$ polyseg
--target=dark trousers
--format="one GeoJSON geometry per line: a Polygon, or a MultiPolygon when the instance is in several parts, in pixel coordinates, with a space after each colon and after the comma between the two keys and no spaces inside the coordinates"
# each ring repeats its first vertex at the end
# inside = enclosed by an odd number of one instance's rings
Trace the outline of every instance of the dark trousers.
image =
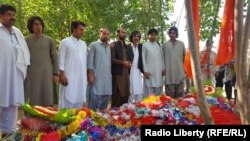
{"type": "Polygon", "coordinates": [[[227,99],[230,99],[228,100],[232,99],[232,81],[227,81],[225,84],[225,90],[227,99]]]}
{"type": "Polygon", "coordinates": [[[234,86],[234,90],[235,102],[234,102],[236,105],[237,97],[237,90],[234,86]]]}
{"type": "Polygon", "coordinates": [[[224,88],[223,87],[223,82],[216,82],[216,87],[224,88]]]}

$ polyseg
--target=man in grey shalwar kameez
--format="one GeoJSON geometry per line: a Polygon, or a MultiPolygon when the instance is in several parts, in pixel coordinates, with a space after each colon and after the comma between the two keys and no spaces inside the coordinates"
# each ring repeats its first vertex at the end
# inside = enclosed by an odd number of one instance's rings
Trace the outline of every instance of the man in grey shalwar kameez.
{"type": "Polygon", "coordinates": [[[184,81],[186,77],[184,69],[185,49],[184,43],[181,41],[175,39],[178,37],[178,29],[175,27],[171,27],[168,32],[170,38],[167,42],[163,44],[163,48],[165,67],[165,71],[166,69],[165,76],[165,90],[166,94],[173,98],[181,97],[184,96],[184,81]]]}
{"type": "Polygon", "coordinates": [[[89,92],[88,93],[88,106],[89,108],[94,110],[94,111],[98,110],[103,111],[107,108],[109,102],[112,94],[112,85],[111,64],[111,52],[109,44],[108,44],[110,32],[107,28],[102,28],[100,31],[99,36],[100,36],[99,40],[91,43],[90,45],[90,49],[88,53],[88,84],[89,82],[88,88],[89,92]]]}
{"type": "Polygon", "coordinates": [[[148,96],[148,94],[153,94],[160,95],[162,91],[163,80],[164,70],[163,72],[164,68],[163,58],[162,49],[157,40],[158,31],[155,29],[150,29],[148,32],[149,41],[148,41],[143,44],[142,51],[142,56],[144,72],[145,94],[145,96],[148,96]]]}
{"type": "Polygon", "coordinates": [[[59,72],[58,67],[58,61],[56,52],[55,47],[54,40],[50,37],[43,35],[44,27],[44,23],[40,16],[32,16],[28,21],[28,22],[27,26],[29,31],[32,35],[26,38],[26,41],[28,45],[31,56],[31,64],[28,68],[27,74],[27,78],[25,80],[25,100],[29,102],[29,104],[34,105],[52,106],[54,101],[53,98],[54,98],[53,83],[57,83],[59,78],[58,77],[59,72]]]}
{"type": "Polygon", "coordinates": [[[0,45],[1,43],[0,50],[0,91],[0,129],[4,136],[7,134],[15,132],[18,113],[18,104],[24,104],[24,87],[23,83],[26,76],[27,67],[30,63],[30,56],[28,48],[23,35],[20,30],[13,26],[15,22],[15,16],[16,10],[13,6],[5,4],[0,5],[0,45]]]}

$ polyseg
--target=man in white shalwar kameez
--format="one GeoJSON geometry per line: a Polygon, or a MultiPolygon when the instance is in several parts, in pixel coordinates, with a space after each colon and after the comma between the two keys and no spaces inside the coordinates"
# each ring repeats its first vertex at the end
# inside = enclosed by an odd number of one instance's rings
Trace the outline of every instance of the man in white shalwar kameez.
{"type": "Polygon", "coordinates": [[[71,26],[72,36],[65,39],[61,41],[59,51],[59,63],[60,75],[59,79],[61,84],[60,86],[59,93],[59,104],[58,106],[60,109],[65,108],[69,109],[74,108],[81,108],[83,103],[86,102],[86,98],[87,78],[87,46],[85,42],[80,39],[83,36],[85,25],[83,22],[79,21],[72,21],[71,26]]]}
{"type": "Polygon", "coordinates": [[[162,49],[157,40],[158,31],[155,29],[150,29],[148,32],[149,41],[148,41],[143,44],[142,50],[142,54],[144,73],[145,92],[145,96],[147,96],[150,94],[160,95],[162,91],[163,81],[164,70],[163,55],[162,49]]]}
{"type": "Polygon", "coordinates": [[[130,91],[129,102],[132,103],[136,103],[142,100],[143,96],[143,79],[142,75],[143,71],[142,54],[142,44],[140,44],[141,34],[137,31],[133,31],[130,36],[129,38],[131,43],[131,47],[133,51],[133,57],[132,66],[130,72],[130,91]]]}
{"type": "Polygon", "coordinates": [[[18,104],[24,104],[24,80],[26,76],[27,67],[30,63],[30,56],[28,48],[23,35],[20,30],[14,27],[16,10],[13,6],[5,4],[0,5],[0,66],[0,108],[0,129],[4,135],[9,134],[15,132],[16,128],[16,124],[18,113],[18,104]]]}

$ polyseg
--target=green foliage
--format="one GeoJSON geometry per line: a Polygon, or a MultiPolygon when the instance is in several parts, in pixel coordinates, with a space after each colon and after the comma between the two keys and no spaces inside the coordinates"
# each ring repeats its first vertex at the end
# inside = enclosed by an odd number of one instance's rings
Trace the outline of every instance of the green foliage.
{"type": "MultiPolygon", "coordinates": [[[[221,24],[222,18],[221,20],[219,16],[219,12],[218,8],[221,8],[225,6],[225,1],[221,0],[200,0],[200,36],[202,41],[204,41],[211,38],[212,37],[216,36],[220,31],[221,24]],[[215,22],[214,24],[214,19],[216,19],[215,22]],[[219,2],[219,6],[218,4],[219,2]]],[[[246,15],[248,0],[244,0],[244,7],[243,12],[244,10],[244,16],[246,16],[246,15]]],[[[234,10],[233,8],[232,10],[234,10]]]]}
{"type": "Polygon", "coordinates": [[[223,6],[225,5],[221,2],[218,6],[218,0],[200,0],[200,37],[202,41],[204,41],[208,39],[210,39],[215,36],[220,32],[221,20],[218,15],[219,13],[218,7],[219,9],[223,4],[223,6]],[[214,24],[214,19],[216,20],[214,24]]]}
{"type": "Polygon", "coordinates": [[[194,93],[195,92],[195,88],[196,87],[192,86],[190,88],[191,93],[194,93]]]}
{"type": "Polygon", "coordinates": [[[203,82],[204,87],[206,85],[207,85],[211,86],[212,84],[212,80],[210,79],[203,82]]]}
{"type": "Polygon", "coordinates": [[[33,116],[34,116],[46,119],[48,120],[49,118],[49,116],[41,114],[40,114],[36,111],[27,103],[23,104],[25,105],[20,105],[22,104],[19,105],[24,111],[33,116]]]}
{"type": "Polygon", "coordinates": [[[61,109],[54,117],[50,116],[49,116],[45,114],[40,113],[33,109],[32,106],[31,106],[27,103],[23,104],[25,105],[20,104],[20,106],[24,111],[30,115],[41,118],[46,119],[50,121],[59,123],[64,124],[66,124],[72,121],[76,118],[75,111],[73,110],[61,109]]]}
{"type": "Polygon", "coordinates": [[[56,117],[51,118],[51,121],[55,121],[56,122],[66,124],[74,120],[75,120],[76,116],[74,112],[71,110],[66,109],[62,109],[54,116],[56,117]]]}
{"type": "MultiPolygon", "coordinates": [[[[137,30],[142,33],[142,40],[146,40],[147,31],[151,28],[155,28],[160,31],[164,31],[170,26],[167,24],[168,16],[173,12],[174,6],[173,0],[52,0],[41,0],[37,1],[31,0],[3,0],[5,1],[0,1],[0,3],[6,3],[11,4],[15,6],[17,10],[16,17],[16,26],[21,29],[25,36],[30,35],[26,27],[27,21],[29,17],[36,15],[41,16],[45,22],[45,34],[55,39],[57,46],[58,46],[60,41],[71,34],[70,29],[70,25],[73,20],[80,20],[86,23],[87,26],[85,32],[83,39],[89,44],[94,41],[98,39],[99,29],[102,27],[106,27],[110,29],[111,33],[111,38],[113,41],[116,37],[116,31],[121,25],[127,29],[128,36],[132,31],[137,30]]],[[[160,40],[165,40],[164,34],[162,35],[160,40]]]]}
{"type": "MultiPolygon", "coordinates": [[[[212,86],[212,80],[208,79],[210,80],[207,80],[203,82],[203,86],[212,86]]],[[[192,86],[191,85],[190,90],[193,94],[195,92],[195,88],[196,87],[192,86]]],[[[219,89],[218,88],[218,90],[219,90],[219,89]]]]}
{"type": "Polygon", "coordinates": [[[220,96],[223,96],[224,90],[220,87],[216,87],[217,94],[220,96]]]}

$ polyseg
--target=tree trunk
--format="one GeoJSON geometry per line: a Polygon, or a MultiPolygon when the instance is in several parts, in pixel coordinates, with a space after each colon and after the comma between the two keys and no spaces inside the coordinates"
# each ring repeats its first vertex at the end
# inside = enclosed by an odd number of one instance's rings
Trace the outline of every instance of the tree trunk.
{"type": "Polygon", "coordinates": [[[241,117],[241,121],[243,124],[243,118],[244,112],[242,106],[243,108],[243,102],[240,91],[239,83],[239,59],[238,59],[240,54],[241,42],[241,38],[243,22],[243,3],[242,1],[238,1],[236,0],[235,3],[234,15],[235,14],[234,20],[235,28],[234,26],[235,42],[235,66],[236,76],[237,86],[236,84],[237,92],[237,103],[241,117]]]}
{"type": "Polygon", "coordinates": [[[163,8],[162,9],[163,0],[160,0],[160,10],[161,24],[161,44],[163,44],[164,40],[164,19],[162,14],[163,8]]]}
{"type": "Polygon", "coordinates": [[[242,97],[244,97],[245,102],[244,103],[244,107],[245,115],[244,124],[250,124],[250,108],[249,110],[250,104],[250,95],[249,91],[250,87],[249,88],[250,83],[249,74],[248,75],[249,68],[247,62],[247,58],[248,44],[248,40],[249,34],[248,34],[250,30],[250,0],[248,0],[247,16],[246,16],[244,28],[243,43],[242,41],[241,53],[240,68],[242,68],[240,74],[242,78],[241,77],[243,83],[241,85],[243,86],[241,86],[244,91],[243,91],[244,93],[242,97]]]}
{"type": "Polygon", "coordinates": [[[191,63],[193,75],[193,78],[195,87],[198,97],[199,109],[200,107],[201,114],[204,120],[205,124],[214,124],[211,115],[210,110],[208,106],[207,102],[203,85],[201,77],[201,69],[198,57],[197,51],[197,47],[196,43],[197,43],[195,38],[194,23],[192,15],[192,8],[191,1],[193,0],[185,0],[186,11],[187,15],[187,28],[188,34],[189,46],[191,57],[191,63]]]}
{"type": "Polygon", "coordinates": [[[248,76],[248,71],[247,58],[248,40],[248,36],[250,29],[249,25],[250,21],[250,6],[248,3],[247,15],[245,20],[245,24],[243,27],[243,9],[244,1],[235,0],[235,50],[236,55],[235,57],[236,67],[237,87],[237,103],[239,108],[241,120],[242,124],[250,124],[250,116],[248,107],[250,106],[249,103],[250,105],[249,98],[250,100],[249,91],[250,79],[248,76]]]}

